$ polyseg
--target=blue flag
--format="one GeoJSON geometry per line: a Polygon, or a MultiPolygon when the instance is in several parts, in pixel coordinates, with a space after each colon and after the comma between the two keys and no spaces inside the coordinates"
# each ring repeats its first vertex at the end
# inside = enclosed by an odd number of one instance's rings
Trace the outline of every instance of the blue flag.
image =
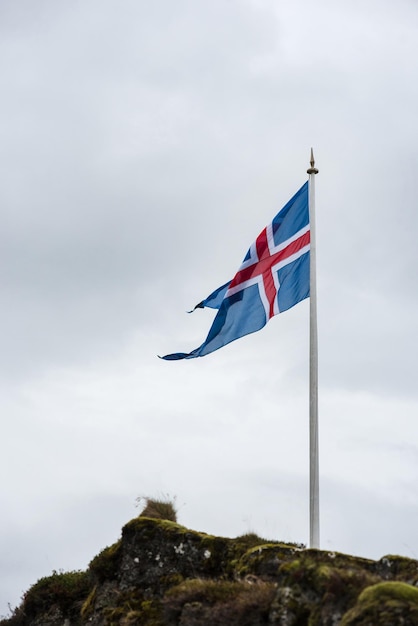
{"type": "Polygon", "coordinates": [[[260,234],[248,251],[241,266],[233,279],[217,289],[194,308],[210,307],[218,310],[208,336],[202,345],[189,353],[175,353],[160,357],[166,360],[189,359],[206,355],[245,335],[258,331],[274,316],[290,308],[309,296],[310,286],[309,274],[310,248],[310,235],[308,197],[308,182],[306,182],[260,234]]]}

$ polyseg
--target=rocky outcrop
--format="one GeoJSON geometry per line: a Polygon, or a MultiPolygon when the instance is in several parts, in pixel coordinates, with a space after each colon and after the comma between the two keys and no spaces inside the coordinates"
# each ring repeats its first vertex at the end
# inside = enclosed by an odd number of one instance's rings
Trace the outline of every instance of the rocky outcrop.
{"type": "Polygon", "coordinates": [[[265,541],[252,534],[232,539],[216,537],[192,531],[173,522],[140,517],[131,521],[123,528],[121,539],[94,558],[86,572],[53,573],[50,577],[42,578],[26,592],[21,605],[10,618],[0,622],[2,626],[304,626],[418,626],[418,562],[404,557],[389,556],[373,561],[337,553],[306,549],[299,545],[265,541]]]}

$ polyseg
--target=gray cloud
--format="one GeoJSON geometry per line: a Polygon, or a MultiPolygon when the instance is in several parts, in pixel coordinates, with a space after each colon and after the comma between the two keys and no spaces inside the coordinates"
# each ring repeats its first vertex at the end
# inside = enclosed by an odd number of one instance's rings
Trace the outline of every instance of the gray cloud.
{"type": "Polygon", "coordinates": [[[260,332],[196,362],[172,364],[159,361],[155,354],[195,348],[203,341],[213,317],[212,311],[184,312],[233,275],[253,238],[305,180],[309,149],[313,144],[320,172],[317,181],[322,537],[323,547],[376,557],[396,551],[414,556],[414,495],[415,451],[408,447],[415,441],[417,324],[415,171],[417,165],[416,4],[412,2],[327,2],[251,0],[244,2],[123,2],[25,2],[0,6],[0,167],[2,173],[0,247],[2,325],[0,359],[4,449],[0,467],[7,480],[3,487],[2,549],[0,614],[32,583],[53,569],[84,567],[97,551],[118,538],[120,526],[137,512],[132,506],[137,495],[166,491],[179,496],[182,522],[201,530],[232,535],[250,530],[295,541],[307,541],[307,389],[308,301],[273,320],[260,332]]]}

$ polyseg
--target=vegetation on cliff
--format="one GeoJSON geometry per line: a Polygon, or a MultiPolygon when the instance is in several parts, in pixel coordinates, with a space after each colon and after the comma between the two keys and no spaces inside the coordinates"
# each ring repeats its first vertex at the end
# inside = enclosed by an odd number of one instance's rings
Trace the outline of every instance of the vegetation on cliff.
{"type": "Polygon", "coordinates": [[[0,626],[284,626],[415,626],[418,622],[418,561],[390,555],[377,562],[332,552],[306,549],[300,545],[267,541],[251,533],[234,539],[213,536],[188,529],[171,520],[159,519],[155,512],[155,518],[141,515],[124,526],[121,539],[105,549],[92,560],[86,572],[53,573],[34,584],[23,596],[21,605],[7,618],[0,621],[0,626]]]}

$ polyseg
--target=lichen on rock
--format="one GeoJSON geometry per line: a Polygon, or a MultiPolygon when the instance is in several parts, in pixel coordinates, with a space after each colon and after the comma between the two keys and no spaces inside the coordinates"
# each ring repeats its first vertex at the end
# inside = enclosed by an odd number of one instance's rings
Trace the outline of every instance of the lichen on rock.
{"type": "Polygon", "coordinates": [[[334,552],[305,549],[303,545],[267,541],[251,533],[234,539],[214,536],[191,530],[172,521],[141,516],[124,525],[120,539],[93,558],[86,572],[53,573],[50,577],[42,578],[25,593],[21,604],[9,618],[0,621],[0,626],[418,626],[418,561],[392,555],[375,561],[334,552]]]}

